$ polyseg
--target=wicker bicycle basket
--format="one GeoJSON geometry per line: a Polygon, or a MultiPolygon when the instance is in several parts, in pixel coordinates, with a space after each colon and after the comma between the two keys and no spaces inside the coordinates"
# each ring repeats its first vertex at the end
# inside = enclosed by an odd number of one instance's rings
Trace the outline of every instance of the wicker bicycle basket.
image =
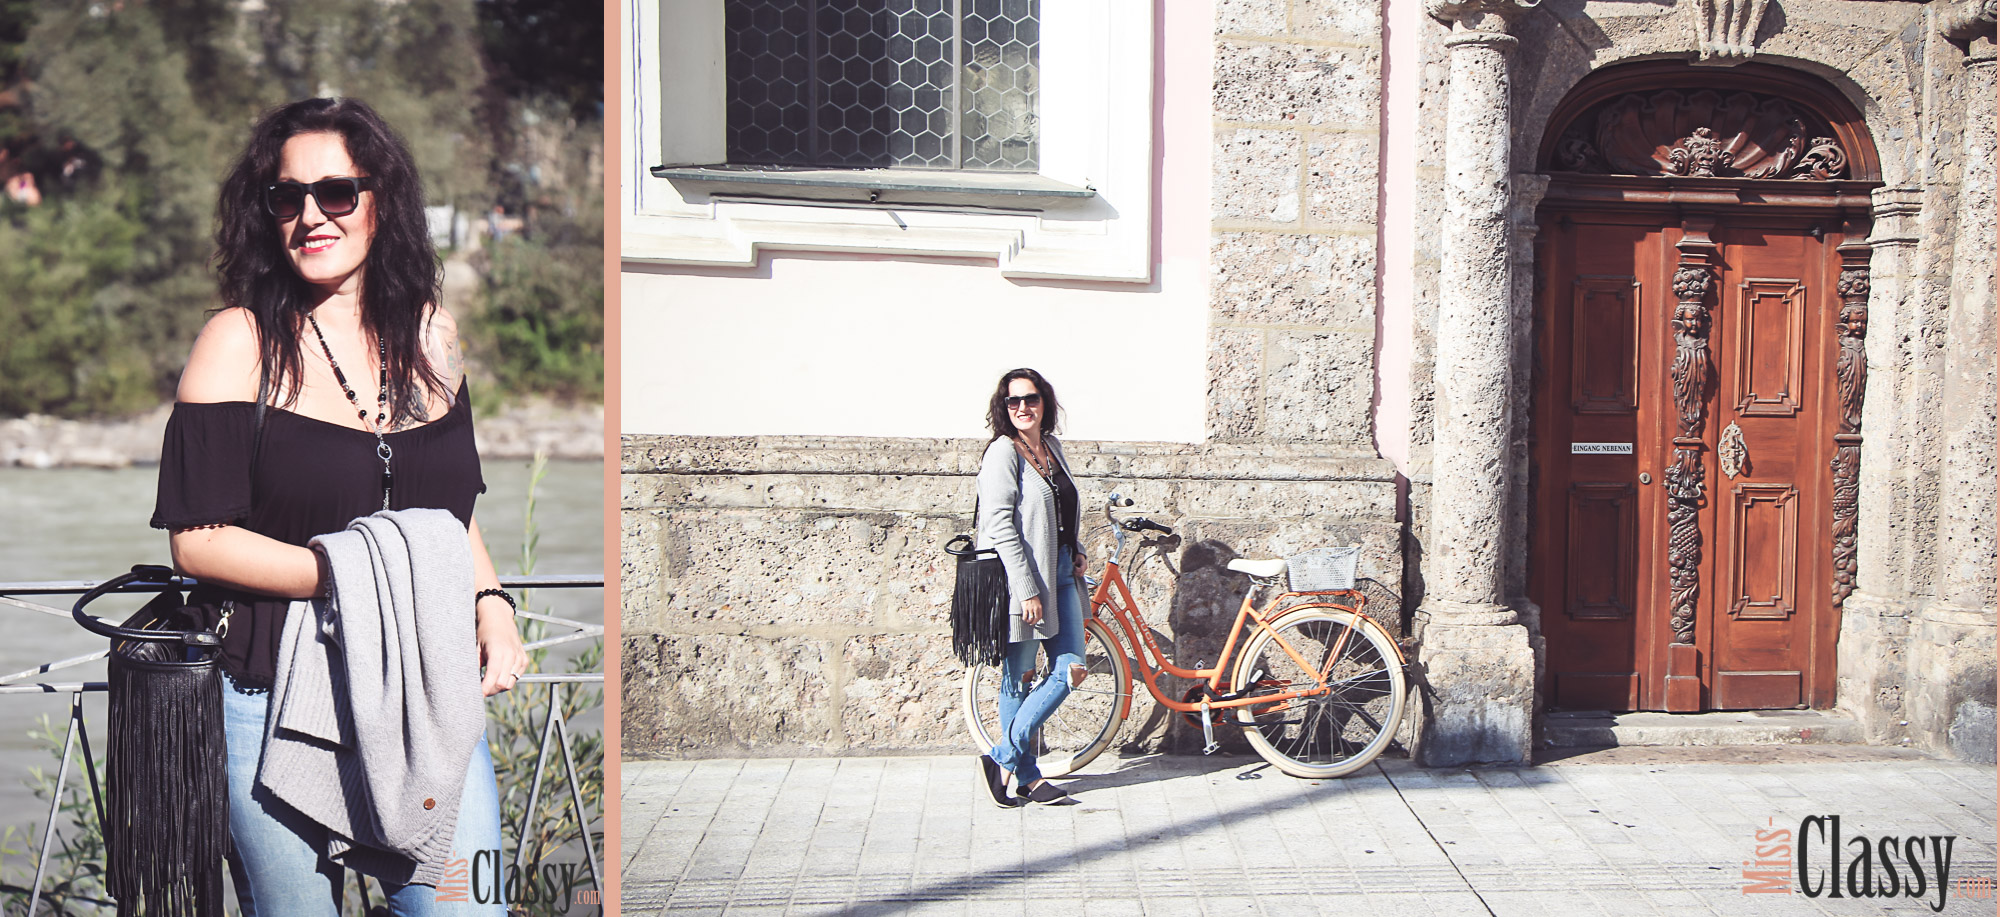
{"type": "Polygon", "coordinates": [[[1315,548],[1286,558],[1291,591],[1298,592],[1320,592],[1353,589],[1360,546],[1315,548]]]}

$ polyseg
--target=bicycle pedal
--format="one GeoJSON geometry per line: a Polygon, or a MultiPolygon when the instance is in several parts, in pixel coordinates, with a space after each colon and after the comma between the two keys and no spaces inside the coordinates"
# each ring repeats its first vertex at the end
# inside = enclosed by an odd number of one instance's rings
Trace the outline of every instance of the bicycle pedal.
{"type": "Polygon", "coordinates": [[[1211,755],[1220,750],[1220,745],[1214,739],[1211,711],[1205,700],[1202,705],[1202,725],[1205,744],[1203,751],[1203,755],[1211,755]]]}

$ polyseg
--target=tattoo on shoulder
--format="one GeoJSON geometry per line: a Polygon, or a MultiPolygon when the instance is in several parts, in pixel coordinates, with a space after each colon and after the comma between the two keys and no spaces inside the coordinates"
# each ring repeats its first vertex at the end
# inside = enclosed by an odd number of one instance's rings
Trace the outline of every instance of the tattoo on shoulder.
{"type": "Polygon", "coordinates": [[[446,398],[448,407],[456,398],[459,385],[464,375],[464,359],[458,342],[455,337],[443,343],[444,363],[444,377],[448,385],[446,398]]]}

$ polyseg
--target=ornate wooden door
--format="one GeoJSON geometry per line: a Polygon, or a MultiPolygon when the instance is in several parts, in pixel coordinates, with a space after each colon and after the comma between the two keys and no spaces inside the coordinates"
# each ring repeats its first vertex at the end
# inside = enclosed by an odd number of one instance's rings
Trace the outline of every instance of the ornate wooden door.
{"type": "Polygon", "coordinates": [[[1832,460],[1839,399],[1832,382],[1840,307],[1840,223],[1823,215],[1768,209],[1545,207],[1541,227],[1530,595],[1541,607],[1555,705],[1568,708],[1696,710],[1828,706],[1832,701],[1835,616],[1831,591],[1832,460]]]}
{"type": "Polygon", "coordinates": [[[1567,708],[1674,710],[1828,707],[1833,703],[1839,605],[1851,590],[1867,289],[1869,191],[1879,186],[1879,162],[1859,110],[1815,76],[1754,62],[1722,70],[1666,60],[1603,67],[1574,86],[1549,116],[1536,167],[1550,179],[1538,213],[1527,593],[1540,607],[1551,703],[1567,708]]]}

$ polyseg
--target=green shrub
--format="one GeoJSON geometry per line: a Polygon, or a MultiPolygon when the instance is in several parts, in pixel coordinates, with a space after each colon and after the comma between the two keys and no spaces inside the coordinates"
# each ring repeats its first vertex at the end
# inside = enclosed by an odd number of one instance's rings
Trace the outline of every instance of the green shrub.
{"type": "Polygon", "coordinates": [[[502,390],[509,393],[537,392],[569,399],[601,400],[603,388],[603,295],[601,233],[597,239],[543,241],[514,235],[491,245],[484,311],[473,321],[475,340],[489,350],[488,364],[502,390]]]}

